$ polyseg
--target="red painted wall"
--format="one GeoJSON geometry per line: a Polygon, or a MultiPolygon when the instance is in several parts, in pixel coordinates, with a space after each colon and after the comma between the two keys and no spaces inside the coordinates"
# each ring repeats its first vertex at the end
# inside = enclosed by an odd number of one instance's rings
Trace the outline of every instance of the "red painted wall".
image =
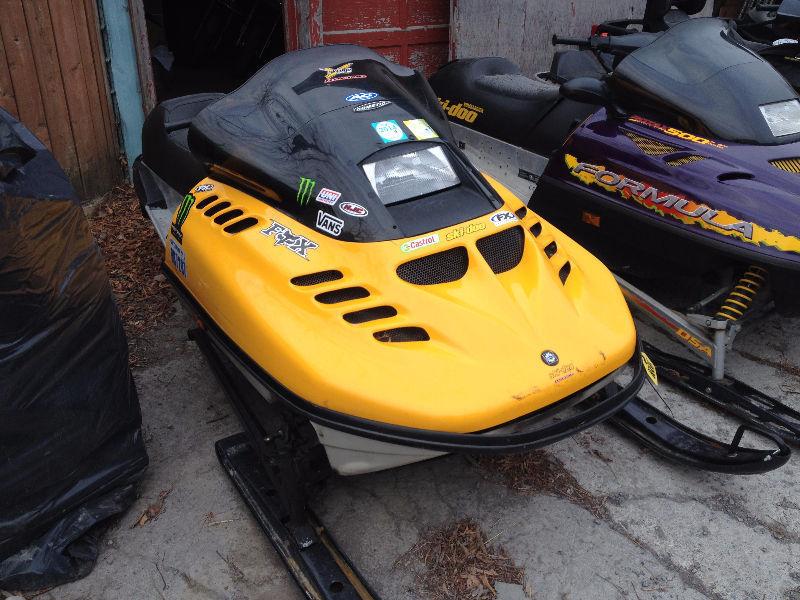
{"type": "Polygon", "coordinates": [[[374,49],[394,61],[419,69],[427,76],[448,60],[450,11],[450,0],[288,0],[285,5],[287,26],[287,49],[325,44],[348,43],[363,45],[374,49]]]}

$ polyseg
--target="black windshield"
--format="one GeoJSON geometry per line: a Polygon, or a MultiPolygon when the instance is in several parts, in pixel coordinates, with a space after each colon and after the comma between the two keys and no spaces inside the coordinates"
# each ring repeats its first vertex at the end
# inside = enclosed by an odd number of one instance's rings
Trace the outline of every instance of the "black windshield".
{"type": "Polygon", "coordinates": [[[788,143],[800,139],[798,134],[774,136],[759,107],[765,105],[798,98],[796,92],[769,63],[742,45],[739,37],[725,20],[712,18],[689,19],[667,31],[646,47],[637,50],[620,62],[611,79],[626,99],[644,98],[653,108],[667,112],[675,112],[691,121],[696,120],[713,136],[726,140],[762,144],[788,143]]]}

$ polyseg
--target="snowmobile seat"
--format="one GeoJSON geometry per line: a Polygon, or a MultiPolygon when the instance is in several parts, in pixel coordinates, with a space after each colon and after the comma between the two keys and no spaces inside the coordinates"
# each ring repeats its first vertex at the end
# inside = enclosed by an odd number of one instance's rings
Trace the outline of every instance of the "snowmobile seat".
{"type": "Polygon", "coordinates": [[[163,180],[173,188],[184,194],[192,185],[206,176],[205,166],[190,151],[187,139],[189,127],[193,118],[203,109],[224,95],[216,93],[203,93],[174,98],[160,103],[148,116],[144,124],[142,138],[142,153],[144,162],[163,180]]]}
{"type": "Polygon", "coordinates": [[[593,53],[589,51],[572,49],[572,50],[559,51],[555,53],[551,65],[550,75],[554,80],[560,84],[579,77],[583,77],[600,78],[606,75],[606,71],[593,53]]]}

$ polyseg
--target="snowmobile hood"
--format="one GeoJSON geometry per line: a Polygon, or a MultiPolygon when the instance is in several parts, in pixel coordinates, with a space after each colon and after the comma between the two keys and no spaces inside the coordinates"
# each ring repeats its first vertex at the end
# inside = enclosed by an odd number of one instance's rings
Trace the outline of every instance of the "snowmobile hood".
{"type": "Polygon", "coordinates": [[[797,93],[767,61],[747,48],[726,20],[714,18],[695,18],[679,23],[656,38],[653,42],[624,58],[612,73],[611,82],[617,88],[621,102],[642,109],[642,99],[653,109],[667,115],[695,131],[706,131],[713,137],[734,142],[768,145],[789,143],[800,140],[800,104],[797,93]]]}
{"type": "Polygon", "coordinates": [[[488,214],[501,206],[501,201],[460,154],[436,98],[426,80],[414,70],[394,64],[372,51],[358,46],[340,45],[315,48],[282,55],[269,63],[240,88],[204,109],[193,119],[188,136],[190,147],[209,167],[213,177],[231,183],[273,205],[293,219],[326,235],[348,241],[369,242],[410,237],[488,214]]]}
{"type": "Polygon", "coordinates": [[[737,144],[695,135],[650,119],[635,115],[622,122],[607,119],[604,111],[598,111],[574,132],[548,171],[556,177],[583,190],[604,195],[610,202],[645,219],[655,220],[663,227],[707,239],[711,243],[721,244],[734,254],[751,261],[795,269],[800,268],[800,180],[800,142],[771,146],[737,144]]]}
{"type": "Polygon", "coordinates": [[[532,413],[587,388],[623,366],[635,352],[636,336],[630,313],[613,276],[599,261],[527,208],[496,181],[488,180],[502,202],[497,210],[419,236],[357,244],[332,238],[225,182],[206,179],[176,212],[173,230],[168,238],[165,263],[171,274],[236,346],[278,383],[306,401],[339,413],[394,425],[459,433],[482,431],[532,413]]]}

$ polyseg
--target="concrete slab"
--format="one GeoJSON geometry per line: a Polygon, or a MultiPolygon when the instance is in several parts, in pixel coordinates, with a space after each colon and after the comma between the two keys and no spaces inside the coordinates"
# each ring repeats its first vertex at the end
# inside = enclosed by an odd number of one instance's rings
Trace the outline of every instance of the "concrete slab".
{"type": "MultiPolygon", "coordinates": [[[[560,497],[512,492],[464,457],[452,456],[381,473],[331,481],[314,506],[337,540],[384,599],[422,600],[416,580],[418,565],[401,559],[426,529],[465,517],[476,518],[493,542],[504,545],[516,563],[524,567],[533,598],[578,600],[611,598],[698,599],[800,598],[800,481],[797,458],[776,472],[759,476],[737,477],[691,471],[664,462],[603,424],[550,448],[586,491],[607,499],[608,517],[600,518],[560,497]]],[[[151,462],[137,505],[107,534],[98,566],[88,578],[37,597],[42,600],[93,600],[121,598],[300,599],[299,593],[216,461],[213,442],[239,429],[236,420],[195,346],[184,337],[190,321],[181,309],[169,326],[150,339],[155,365],[136,371],[151,462]],[[152,523],[132,528],[141,512],[165,490],[171,490],[161,515],[152,523]]],[[[740,378],[800,407],[800,379],[779,364],[800,365],[800,320],[781,320],[773,314],[742,335],[736,345],[765,360],[755,361],[734,351],[730,363],[740,378]]],[[[715,435],[732,435],[734,426],[730,421],[666,390],[660,392],[674,414],[715,435]]],[[[640,327],[644,336],[666,346],[670,344],[647,326],[640,327]]],[[[663,402],[650,390],[647,397],[657,404],[663,402]]]]}

